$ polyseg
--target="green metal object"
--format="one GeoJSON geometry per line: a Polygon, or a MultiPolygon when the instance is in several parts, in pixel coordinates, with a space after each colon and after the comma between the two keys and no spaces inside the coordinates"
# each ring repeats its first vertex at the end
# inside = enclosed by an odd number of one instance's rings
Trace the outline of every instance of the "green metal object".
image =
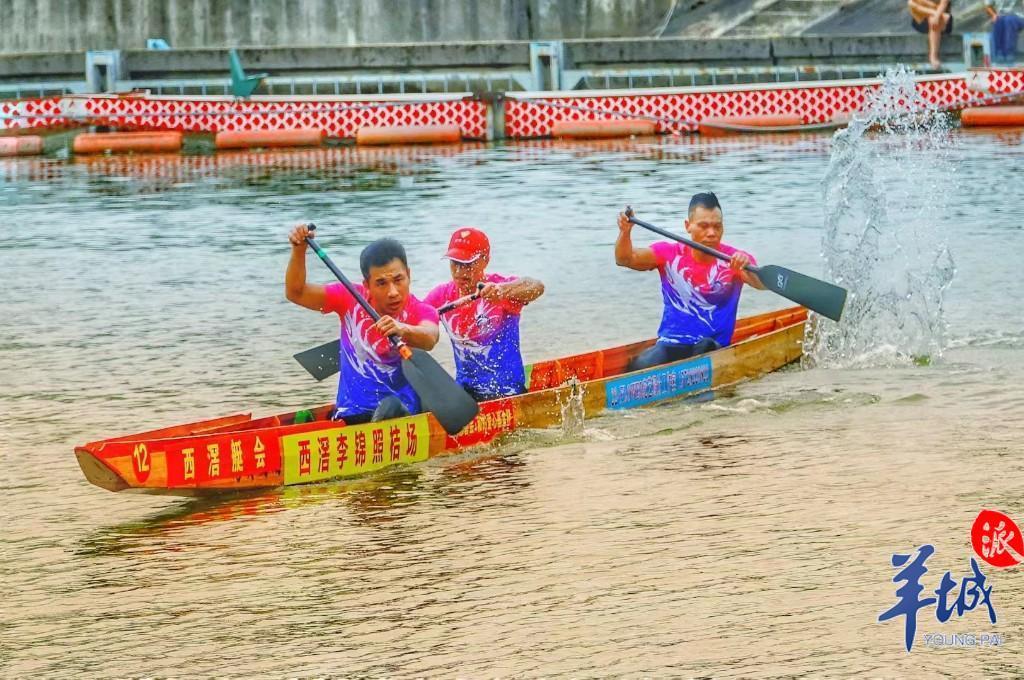
{"type": "Polygon", "coordinates": [[[314,422],[316,418],[314,413],[310,410],[300,410],[295,413],[294,424],[300,424],[310,422],[314,422]]]}
{"type": "Polygon", "coordinates": [[[232,94],[237,97],[247,98],[250,97],[268,75],[266,73],[246,75],[236,49],[229,49],[229,55],[232,90],[232,94]]]}

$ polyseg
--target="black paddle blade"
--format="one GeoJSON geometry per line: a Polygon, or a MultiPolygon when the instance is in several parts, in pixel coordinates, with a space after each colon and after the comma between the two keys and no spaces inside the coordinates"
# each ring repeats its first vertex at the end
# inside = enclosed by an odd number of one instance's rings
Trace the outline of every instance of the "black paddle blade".
{"type": "Polygon", "coordinates": [[[821,315],[838,322],[840,320],[848,292],[840,287],[785,268],[773,265],[765,265],[757,268],[756,273],[765,287],[821,315]]]}
{"type": "Polygon", "coordinates": [[[455,435],[465,427],[479,412],[479,404],[427,353],[418,349],[413,349],[411,358],[402,362],[403,374],[421,399],[424,410],[432,412],[448,434],[455,435]]]}
{"type": "Polygon", "coordinates": [[[308,371],[317,381],[321,381],[339,371],[339,353],[340,345],[339,340],[335,340],[293,355],[300,365],[308,371]]]}

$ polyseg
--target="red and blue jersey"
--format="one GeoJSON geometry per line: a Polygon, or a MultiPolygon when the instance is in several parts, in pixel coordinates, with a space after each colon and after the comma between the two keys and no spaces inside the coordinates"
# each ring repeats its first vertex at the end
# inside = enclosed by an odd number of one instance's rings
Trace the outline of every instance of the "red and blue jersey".
{"type": "MultiPolygon", "coordinates": [[[[456,367],[456,381],[485,398],[514,395],[525,391],[525,373],[521,355],[519,325],[520,315],[524,304],[513,300],[487,300],[479,298],[442,315],[441,321],[452,341],[456,367]]],[[[449,281],[433,288],[423,300],[432,307],[438,308],[461,297],[455,281],[449,281]]],[[[498,284],[516,281],[517,277],[508,277],[493,273],[484,275],[483,282],[498,284]]]]}
{"type": "MultiPolygon", "coordinates": [[[[730,344],[735,325],[739,299],[743,283],[741,276],[730,268],[728,262],[716,259],[706,264],[695,260],[691,249],[678,242],[656,242],[651,247],[657,260],[664,304],[662,320],[658,332],[658,341],[666,344],[683,345],[694,344],[706,338],[712,338],[723,347],[730,344]]],[[[740,251],[723,243],[717,249],[729,256],[740,251]]],[[[751,264],[757,264],[750,255],[751,264]]]]}
{"type": "MultiPolygon", "coordinates": [[[[418,397],[402,373],[400,356],[386,337],[373,328],[374,320],[340,282],[325,286],[326,298],[322,313],[337,313],[340,318],[339,385],[336,402],[338,418],[373,412],[383,398],[394,395],[413,413],[418,413],[421,409],[418,397]]],[[[394,319],[408,325],[418,325],[426,321],[437,323],[438,317],[436,310],[410,294],[404,308],[394,319]]],[[[357,283],[355,287],[365,298],[367,290],[357,283]]]]}

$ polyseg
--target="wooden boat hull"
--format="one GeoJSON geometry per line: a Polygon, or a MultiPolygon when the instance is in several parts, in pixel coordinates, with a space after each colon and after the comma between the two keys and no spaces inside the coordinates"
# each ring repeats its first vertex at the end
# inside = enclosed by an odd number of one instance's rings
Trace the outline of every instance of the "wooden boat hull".
{"type": "Polygon", "coordinates": [[[190,496],[307,483],[365,474],[394,465],[417,463],[441,454],[492,441],[503,434],[522,428],[546,428],[563,422],[563,409],[572,404],[586,419],[604,412],[677,399],[762,375],[797,360],[801,355],[807,311],[798,307],[739,320],[731,346],[699,357],[625,374],[629,360],[652,344],[653,340],[528,365],[528,393],[482,403],[478,417],[456,436],[448,435],[430,413],[363,425],[347,425],[326,420],[332,405],[257,419],[241,414],[88,443],[74,449],[80,466],[88,481],[106,490],[190,496]]]}

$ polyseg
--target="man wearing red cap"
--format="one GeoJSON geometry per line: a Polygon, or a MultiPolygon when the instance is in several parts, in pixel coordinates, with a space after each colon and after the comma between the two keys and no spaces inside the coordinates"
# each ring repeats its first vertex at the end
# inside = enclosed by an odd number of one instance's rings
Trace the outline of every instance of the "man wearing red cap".
{"type": "Polygon", "coordinates": [[[436,308],[477,292],[477,298],[442,315],[441,321],[452,340],[456,366],[456,380],[478,401],[526,392],[525,373],[520,349],[519,318],[523,307],[544,294],[544,285],[536,279],[484,272],[489,263],[490,245],[487,236],[480,230],[470,227],[461,227],[453,233],[445,257],[450,260],[452,280],[437,286],[427,294],[423,301],[436,308]]]}

